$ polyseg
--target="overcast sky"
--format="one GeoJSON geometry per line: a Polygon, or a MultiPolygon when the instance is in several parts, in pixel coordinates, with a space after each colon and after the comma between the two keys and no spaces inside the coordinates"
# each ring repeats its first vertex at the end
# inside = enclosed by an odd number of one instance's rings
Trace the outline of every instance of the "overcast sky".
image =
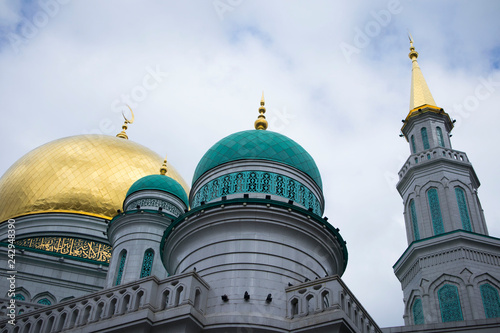
{"type": "Polygon", "coordinates": [[[407,247],[402,201],[396,190],[397,173],[409,155],[408,143],[397,135],[409,110],[411,63],[409,59],[408,29],[413,36],[420,66],[437,104],[457,120],[452,139],[453,148],[467,153],[482,184],[479,193],[491,236],[500,237],[500,212],[498,202],[500,152],[497,135],[500,118],[500,3],[496,1],[366,1],[362,4],[352,1],[265,1],[243,0],[155,1],[26,1],[0,0],[0,104],[2,117],[0,159],[0,175],[27,152],[45,143],[63,137],[86,133],[118,134],[123,123],[120,112],[127,101],[135,110],[135,121],[127,132],[130,139],[152,149],[169,160],[189,184],[199,159],[218,140],[234,132],[253,128],[262,91],[265,91],[269,129],[286,135],[302,145],[314,158],[322,175],[326,206],[325,214],[347,242],[349,261],[346,272],[342,278],[381,327],[403,325],[403,293],[391,267],[407,247]]]}

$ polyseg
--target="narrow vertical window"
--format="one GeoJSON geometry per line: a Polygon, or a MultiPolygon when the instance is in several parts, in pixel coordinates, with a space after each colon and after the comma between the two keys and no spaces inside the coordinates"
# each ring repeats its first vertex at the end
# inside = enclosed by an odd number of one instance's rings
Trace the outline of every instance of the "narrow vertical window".
{"type": "Polygon", "coordinates": [[[414,323],[416,325],[421,325],[425,323],[424,321],[424,317],[423,312],[422,302],[420,298],[416,298],[413,304],[412,310],[414,323]]]}
{"type": "Polygon", "coordinates": [[[464,191],[460,188],[456,187],[455,190],[458,205],[463,229],[468,231],[472,231],[471,226],[466,200],[464,191]]]}
{"type": "Polygon", "coordinates": [[[415,155],[416,151],[416,148],[414,136],[412,134],[411,139],[412,154],[413,152],[415,155]]]}
{"type": "Polygon", "coordinates": [[[493,287],[489,284],[484,284],[480,286],[480,290],[484,308],[486,318],[495,318],[500,317],[500,298],[497,289],[493,287]]]}
{"type": "Polygon", "coordinates": [[[415,204],[414,200],[411,200],[410,205],[410,217],[414,233],[414,238],[415,240],[419,240],[420,238],[418,225],[418,221],[416,211],[415,204]]]}
{"type": "Polygon", "coordinates": [[[443,233],[444,233],[444,230],[442,218],[437,190],[434,187],[427,192],[428,194],[428,199],[430,210],[433,227],[434,233],[436,235],[443,233]]]}
{"type": "Polygon", "coordinates": [[[444,147],[445,147],[443,135],[442,131],[440,127],[436,127],[437,136],[438,138],[438,142],[439,146],[444,147]]]}
{"type": "Polygon", "coordinates": [[[423,145],[424,150],[430,148],[427,132],[426,128],[424,127],[421,129],[421,133],[423,145]]]}
{"type": "Polygon", "coordinates": [[[443,322],[462,321],[463,319],[460,301],[457,287],[446,283],[443,287],[438,290],[438,296],[441,313],[442,321],[443,322]]]}
{"type": "Polygon", "coordinates": [[[117,276],[116,278],[115,285],[120,285],[121,283],[122,277],[124,270],[125,263],[126,261],[127,251],[123,250],[121,254],[119,263],[118,264],[117,276]]]}
{"type": "Polygon", "coordinates": [[[146,277],[151,275],[154,257],[154,251],[151,249],[149,249],[145,251],[143,261],[141,272],[140,274],[140,278],[146,277]]]}

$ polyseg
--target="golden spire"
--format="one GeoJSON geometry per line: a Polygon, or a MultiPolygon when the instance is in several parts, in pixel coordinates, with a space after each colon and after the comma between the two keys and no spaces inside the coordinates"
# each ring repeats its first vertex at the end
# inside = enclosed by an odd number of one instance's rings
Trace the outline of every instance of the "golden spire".
{"type": "Polygon", "coordinates": [[[264,96],[264,91],[262,94],[261,103],[260,101],[259,113],[260,113],[257,120],[256,120],[254,125],[256,130],[266,130],[268,126],[268,123],[266,119],[264,114],[266,111],[265,106],[264,108],[265,103],[264,96]]]}
{"type": "Polygon", "coordinates": [[[123,125],[122,126],[122,131],[118,134],[115,136],[117,137],[125,139],[128,139],[128,137],[125,131],[127,130],[128,126],[127,124],[132,124],[134,121],[134,114],[131,108],[127,105],[127,106],[131,112],[132,117],[131,120],[129,120],[127,119],[122,110],[122,114],[125,120],[123,125]]]}
{"type": "Polygon", "coordinates": [[[165,157],[165,160],[164,160],[162,165],[160,169],[160,174],[162,175],[166,175],[167,171],[167,157],[165,157]]]}
{"type": "Polygon", "coordinates": [[[412,75],[411,84],[410,107],[410,112],[415,109],[427,105],[437,107],[435,102],[424,78],[420,68],[417,61],[418,55],[413,45],[413,39],[409,33],[410,45],[410,50],[409,57],[412,61],[412,75]]]}

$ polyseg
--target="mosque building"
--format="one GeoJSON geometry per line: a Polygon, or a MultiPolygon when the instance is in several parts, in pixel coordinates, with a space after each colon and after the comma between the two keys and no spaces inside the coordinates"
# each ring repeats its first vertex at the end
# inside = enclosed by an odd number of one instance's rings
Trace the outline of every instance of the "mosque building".
{"type": "Polygon", "coordinates": [[[412,74],[410,108],[401,131],[409,144],[411,154],[399,172],[397,188],[403,199],[408,246],[393,268],[402,286],[404,301],[404,326],[381,329],[341,278],[347,267],[348,255],[346,244],[338,229],[323,217],[325,201],[320,173],[311,155],[289,137],[267,130],[264,96],[253,129],[234,133],[215,143],[199,161],[190,187],[171,164],[149,149],[128,139],[126,128],[134,120],[125,120],[122,132],[115,137],[103,135],[78,135],[49,142],[28,153],[12,165],[0,180],[0,255],[9,259],[15,247],[15,263],[0,272],[0,333],[79,332],[330,332],[387,333],[412,332],[500,332],[500,239],[489,236],[477,193],[480,183],[465,153],[451,148],[450,133],[454,125],[452,118],[435,103],[417,62],[418,55],[411,41],[412,74]],[[15,238],[8,232],[15,227],[15,238]]]}

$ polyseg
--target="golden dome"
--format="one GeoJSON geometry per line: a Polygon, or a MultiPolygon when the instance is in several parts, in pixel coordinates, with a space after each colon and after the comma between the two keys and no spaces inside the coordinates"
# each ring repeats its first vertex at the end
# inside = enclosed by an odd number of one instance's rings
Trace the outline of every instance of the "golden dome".
{"type": "MultiPolygon", "coordinates": [[[[121,207],[130,186],[137,180],[147,175],[157,174],[163,160],[159,155],[147,148],[131,141],[120,138],[102,135],[78,135],[53,141],[37,148],[26,154],[7,170],[0,180],[0,222],[12,218],[24,215],[49,212],[60,212],[75,213],[111,219],[121,207]]],[[[167,175],[179,182],[188,194],[189,188],[184,180],[172,166],[168,165],[167,175]]]]}

